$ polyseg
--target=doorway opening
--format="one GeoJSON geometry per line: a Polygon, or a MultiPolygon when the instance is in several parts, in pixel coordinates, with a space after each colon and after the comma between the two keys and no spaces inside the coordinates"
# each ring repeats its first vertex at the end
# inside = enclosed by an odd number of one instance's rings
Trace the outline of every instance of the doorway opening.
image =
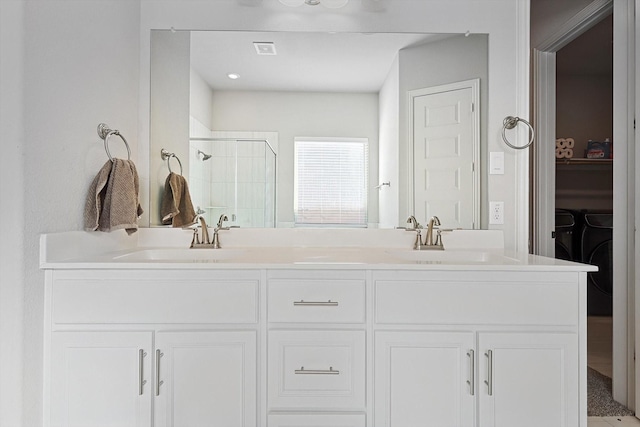
{"type": "MultiPolygon", "coordinates": [[[[533,113],[539,139],[533,157],[532,215],[535,219],[532,223],[533,249],[534,253],[553,257],[561,240],[553,237],[562,237],[555,225],[569,225],[560,221],[556,224],[556,208],[567,207],[574,211],[581,224],[577,228],[576,253],[564,256],[588,257],[581,262],[598,263],[588,259],[597,247],[609,253],[609,265],[600,271],[616,278],[605,293],[613,293],[612,363],[613,395],[617,401],[634,407],[633,356],[633,340],[628,338],[634,333],[633,312],[628,303],[630,272],[634,271],[626,256],[629,245],[628,202],[626,198],[629,173],[626,159],[627,144],[634,140],[633,127],[633,91],[629,89],[635,84],[633,2],[624,0],[615,3],[611,0],[595,0],[567,22],[547,40],[533,49],[533,113]],[[603,143],[618,140],[616,165],[613,175],[617,183],[611,207],[615,212],[608,217],[584,217],[588,214],[598,214],[608,210],[608,190],[602,190],[598,197],[604,205],[599,205],[589,198],[590,207],[576,209],[577,200],[591,197],[583,188],[581,193],[571,186],[581,178],[570,179],[562,175],[581,174],[592,178],[612,167],[605,162],[595,163],[592,159],[580,160],[562,160],[558,168],[555,148],[567,148],[566,145],[556,145],[557,139],[572,139],[572,145],[579,141],[569,135],[560,135],[560,121],[555,112],[562,107],[560,102],[556,103],[556,93],[561,94],[561,77],[556,75],[559,52],[580,36],[610,17],[613,12],[614,18],[613,70],[612,107],[612,127],[613,139],[606,141],[607,135],[590,137],[580,136],[579,157],[586,157],[589,141],[603,143]],[[591,247],[583,241],[593,239],[591,247]],[[601,237],[592,238],[594,233],[601,237]],[[573,199],[572,206],[567,199],[573,199]]],[[[573,108],[586,111],[592,106],[581,101],[573,108]]],[[[607,188],[606,179],[596,181],[603,188],[607,188]]],[[[583,90],[582,95],[594,95],[593,90],[583,90]]],[[[601,280],[596,280],[597,286],[606,288],[601,280]]],[[[602,151],[599,158],[609,157],[602,151]]],[[[595,189],[596,185],[591,185],[589,190],[595,189]]],[[[599,144],[602,149],[607,144],[599,144]]]]}

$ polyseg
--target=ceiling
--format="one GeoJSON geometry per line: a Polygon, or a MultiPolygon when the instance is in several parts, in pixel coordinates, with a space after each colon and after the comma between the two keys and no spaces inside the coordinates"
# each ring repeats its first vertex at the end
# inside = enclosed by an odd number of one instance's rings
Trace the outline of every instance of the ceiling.
{"type": "Polygon", "coordinates": [[[307,91],[314,92],[378,92],[387,76],[400,49],[449,37],[445,35],[398,33],[345,33],[273,32],[207,31],[196,31],[191,33],[191,67],[215,90],[307,91]],[[253,42],[273,42],[278,55],[258,55],[253,42]],[[233,81],[227,77],[227,73],[237,73],[241,77],[233,81]]]}
{"type": "Polygon", "coordinates": [[[594,26],[557,52],[556,58],[557,74],[584,75],[594,75],[613,76],[613,16],[611,15],[594,26]]]}

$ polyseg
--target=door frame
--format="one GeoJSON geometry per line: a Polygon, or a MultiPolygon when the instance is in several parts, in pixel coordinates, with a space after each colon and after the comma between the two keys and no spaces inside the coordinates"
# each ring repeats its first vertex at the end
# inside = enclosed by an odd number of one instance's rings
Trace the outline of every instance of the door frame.
{"type": "Polygon", "coordinates": [[[408,155],[408,164],[410,168],[408,186],[409,196],[409,206],[411,214],[415,214],[415,160],[414,155],[415,143],[414,120],[414,104],[415,98],[427,95],[464,89],[470,88],[473,106],[472,117],[473,169],[473,187],[472,191],[473,195],[473,217],[474,229],[481,229],[480,218],[481,207],[480,190],[480,128],[480,79],[476,78],[447,84],[434,86],[418,89],[408,91],[407,107],[409,122],[408,155]]]}
{"type": "Polygon", "coordinates": [[[640,302],[634,307],[634,261],[633,234],[636,210],[633,206],[634,178],[633,174],[635,161],[633,150],[634,132],[635,95],[628,90],[635,87],[634,0],[595,0],[566,23],[543,43],[532,50],[533,80],[532,85],[533,118],[538,137],[533,158],[532,195],[532,219],[533,253],[553,257],[555,250],[552,234],[555,226],[555,176],[556,82],[556,52],[599,22],[613,11],[614,19],[614,137],[618,153],[627,151],[627,155],[614,156],[614,249],[613,272],[614,276],[613,329],[613,398],[629,407],[638,406],[636,389],[638,381],[634,380],[634,341],[640,338],[640,333],[634,330],[634,319],[640,310],[640,302]]]}

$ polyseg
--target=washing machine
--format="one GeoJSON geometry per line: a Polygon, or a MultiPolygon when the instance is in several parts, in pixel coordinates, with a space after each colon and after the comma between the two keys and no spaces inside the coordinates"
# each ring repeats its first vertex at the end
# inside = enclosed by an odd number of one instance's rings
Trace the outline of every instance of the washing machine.
{"type": "Polygon", "coordinates": [[[583,221],[580,241],[582,262],[598,266],[599,272],[588,272],[587,289],[587,314],[594,316],[612,316],[613,277],[612,252],[613,215],[609,213],[592,213],[586,212],[583,216],[583,221]]]}
{"type": "Polygon", "coordinates": [[[575,247],[574,238],[577,234],[575,228],[576,224],[574,215],[570,211],[559,209],[557,209],[555,213],[555,258],[571,261],[576,261],[575,247]]]}

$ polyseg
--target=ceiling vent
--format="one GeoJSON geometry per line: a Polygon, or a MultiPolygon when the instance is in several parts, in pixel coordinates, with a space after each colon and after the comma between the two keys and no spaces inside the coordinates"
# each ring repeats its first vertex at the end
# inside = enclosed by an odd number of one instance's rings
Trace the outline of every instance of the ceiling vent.
{"type": "Polygon", "coordinates": [[[277,53],[276,54],[275,44],[272,42],[255,42],[252,44],[254,44],[256,51],[258,55],[276,55],[277,53]]]}

